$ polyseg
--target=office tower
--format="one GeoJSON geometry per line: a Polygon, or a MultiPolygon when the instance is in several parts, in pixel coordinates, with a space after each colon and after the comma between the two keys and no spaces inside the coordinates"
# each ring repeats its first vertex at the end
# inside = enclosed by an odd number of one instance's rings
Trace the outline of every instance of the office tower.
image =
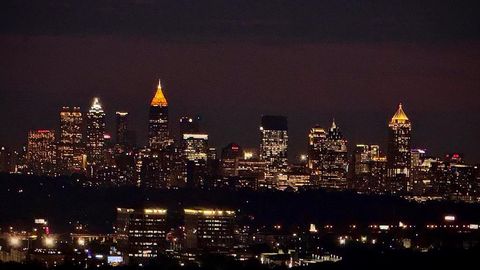
{"type": "Polygon", "coordinates": [[[357,144],[354,151],[353,160],[352,188],[361,193],[383,193],[386,185],[386,158],[380,155],[380,149],[378,145],[357,144]]]}
{"type": "Polygon", "coordinates": [[[171,174],[172,154],[172,149],[169,149],[173,146],[167,146],[164,150],[149,152],[143,156],[142,161],[140,173],[141,186],[148,188],[167,188],[171,187],[170,178],[171,174]]]}
{"type": "Polygon", "coordinates": [[[235,143],[231,143],[223,148],[222,147],[221,161],[221,165],[222,175],[225,176],[238,176],[238,166],[239,160],[243,158],[243,152],[242,147],[235,143]]]}
{"type": "Polygon", "coordinates": [[[204,186],[207,174],[208,148],[208,134],[202,133],[187,133],[183,135],[182,146],[183,152],[183,156],[185,164],[185,168],[186,184],[191,187],[199,187],[204,186]]]}
{"type": "Polygon", "coordinates": [[[425,179],[424,166],[424,162],[426,158],[426,149],[411,149],[411,164],[409,180],[411,184],[410,192],[411,190],[412,195],[421,195],[425,193],[427,188],[424,181],[425,179]]]}
{"type": "Polygon", "coordinates": [[[130,136],[129,132],[128,123],[128,119],[129,113],[127,112],[116,112],[116,139],[115,141],[117,146],[119,146],[123,153],[130,146],[129,137],[130,136]]]}
{"type": "Polygon", "coordinates": [[[375,145],[357,144],[355,148],[354,155],[354,171],[355,175],[367,174],[370,173],[370,162],[379,158],[380,157],[380,153],[379,146],[375,145]]]}
{"type": "Polygon", "coordinates": [[[27,155],[27,162],[29,171],[35,174],[44,175],[54,175],[55,171],[56,163],[55,130],[34,130],[29,132],[28,136],[27,155]]]}
{"type": "Polygon", "coordinates": [[[424,149],[411,149],[411,170],[414,170],[415,167],[421,166],[422,162],[422,161],[426,156],[426,150],[424,149]]]}
{"type": "Polygon", "coordinates": [[[347,152],[347,142],[339,128],[333,120],[332,124],[326,135],[325,146],[325,155],[322,166],[322,174],[320,184],[323,188],[345,190],[347,186],[348,159],[347,152]]]}
{"type": "Polygon", "coordinates": [[[403,193],[408,191],[412,188],[409,182],[411,163],[411,136],[412,126],[409,119],[403,110],[402,105],[400,103],[398,109],[389,123],[388,149],[387,150],[387,173],[389,181],[390,191],[393,193],[403,193]]]}
{"type": "Polygon", "coordinates": [[[192,209],[184,209],[185,237],[185,248],[190,249],[214,252],[225,251],[233,247],[235,234],[236,216],[235,211],[219,209],[190,208],[192,209]]]}
{"type": "Polygon", "coordinates": [[[170,144],[169,134],[168,127],[168,103],[166,99],[162,90],[160,79],[155,95],[152,100],[150,106],[149,116],[148,135],[148,145],[151,150],[158,151],[163,149],[170,144]]]}
{"type": "Polygon", "coordinates": [[[456,163],[458,164],[450,164],[450,174],[452,186],[451,191],[452,191],[449,199],[460,200],[469,202],[473,202],[477,201],[477,186],[480,184],[476,182],[476,170],[475,166],[456,163]]]}
{"type": "Polygon", "coordinates": [[[87,162],[89,167],[89,175],[94,176],[96,168],[102,165],[104,161],[105,139],[105,131],[106,125],[105,118],[105,114],[101,105],[98,98],[94,98],[92,105],[87,113],[86,128],[86,146],[87,162]]]}
{"type": "Polygon", "coordinates": [[[166,239],[168,227],[167,222],[167,209],[161,208],[129,209],[131,208],[117,208],[117,213],[116,232],[121,240],[120,243],[128,257],[131,264],[144,264],[150,260],[155,258],[164,251],[168,247],[168,243],[166,239]]]}
{"type": "Polygon", "coordinates": [[[83,121],[82,114],[79,107],[63,107],[60,112],[60,139],[58,144],[59,164],[62,173],[68,173],[79,172],[84,169],[84,148],[82,144],[82,127],[83,121]]]}
{"type": "Polygon", "coordinates": [[[183,135],[183,143],[184,155],[186,160],[193,161],[201,161],[199,160],[207,161],[208,143],[208,134],[202,133],[187,133],[183,135]]]}
{"type": "Polygon", "coordinates": [[[321,176],[322,166],[325,157],[326,149],[326,138],[327,134],[324,129],[317,125],[310,129],[308,141],[308,161],[307,165],[310,170],[315,182],[317,182],[321,176]]]}
{"type": "Polygon", "coordinates": [[[268,116],[262,116],[260,130],[261,134],[260,155],[261,160],[267,161],[268,164],[265,177],[267,182],[275,185],[275,179],[280,174],[285,174],[288,169],[287,151],[288,143],[288,131],[287,118],[283,116],[268,116]]]}
{"type": "Polygon", "coordinates": [[[168,122],[168,103],[162,90],[160,79],[156,91],[150,105],[148,131],[148,150],[143,154],[140,175],[140,182],[141,186],[152,188],[165,188],[171,186],[170,182],[174,152],[171,152],[175,149],[169,137],[168,122]]]}
{"type": "Polygon", "coordinates": [[[422,171],[426,171],[424,181],[429,181],[430,187],[429,192],[421,194],[427,196],[433,196],[446,199],[460,200],[470,202],[475,201],[475,197],[479,195],[478,192],[479,184],[477,180],[478,167],[464,164],[462,160],[458,158],[458,154],[455,154],[457,158],[451,159],[452,156],[447,157],[445,160],[426,158],[425,157],[422,171]]]}

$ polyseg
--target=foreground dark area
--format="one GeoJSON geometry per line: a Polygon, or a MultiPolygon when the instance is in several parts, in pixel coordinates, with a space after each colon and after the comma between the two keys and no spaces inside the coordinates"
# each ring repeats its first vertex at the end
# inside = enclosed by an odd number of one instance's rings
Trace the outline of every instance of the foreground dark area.
{"type": "Polygon", "coordinates": [[[455,214],[464,222],[475,222],[480,220],[480,205],[472,204],[433,201],[419,204],[392,197],[382,196],[361,195],[345,192],[327,192],[319,190],[313,190],[298,192],[289,192],[267,191],[262,192],[188,189],[174,190],[149,190],[132,187],[114,188],[106,188],[84,187],[76,182],[74,178],[53,178],[0,174],[0,207],[1,225],[19,225],[30,222],[33,217],[46,217],[55,231],[68,231],[70,222],[78,221],[89,224],[91,231],[110,232],[115,218],[115,208],[120,207],[135,207],[154,206],[175,207],[184,205],[189,206],[218,206],[240,210],[241,214],[253,217],[253,222],[261,225],[282,224],[287,227],[298,226],[305,226],[311,223],[355,224],[368,224],[374,222],[392,222],[400,219],[408,223],[426,224],[438,222],[447,214],[455,214]]]}
{"type": "MultiPolygon", "coordinates": [[[[54,178],[20,175],[0,174],[0,224],[1,232],[0,251],[5,261],[12,260],[23,263],[1,262],[0,269],[43,269],[47,268],[70,269],[267,269],[400,269],[411,268],[440,269],[451,268],[462,269],[477,262],[477,257],[480,253],[479,236],[480,205],[445,201],[411,202],[397,197],[362,195],[346,192],[329,192],[321,190],[273,191],[179,189],[175,190],[143,189],[132,187],[111,188],[88,186],[83,179],[74,176],[54,178]],[[217,222],[223,233],[231,234],[231,241],[223,242],[221,238],[215,238],[219,245],[215,247],[195,242],[196,250],[188,249],[193,221],[186,216],[193,208],[204,212],[205,222],[217,222]],[[131,211],[130,221],[145,219],[146,222],[152,222],[148,214],[161,211],[173,212],[152,228],[145,222],[131,230],[122,231],[119,223],[122,211],[131,211]],[[144,249],[130,245],[136,241],[150,242],[156,240],[160,248],[154,248],[155,256],[138,261],[131,248],[144,249]],[[148,238],[151,230],[162,230],[161,238],[148,238]],[[216,209],[214,216],[209,217],[208,209],[216,209]],[[145,234],[136,239],[137,230],[145,234]],[[117,263],[109,258],[122,259],[117,263]],[[220,214],[229,212],[229,218],[220,214]]],[[[201,227],[203,223],[195,223],[194,228],[217,237],[216,227],[201,227]]]]}
{"type": "MultiPolygon", "coordinates": [[[[476,265],[480,252],[479,248],[467,251],[452,250],[423,254],[402,251],[390,252],[381,252],[377,250],[371,250],[356,248],[352,248],[347,251],[348,258],[338,263],[326,263],[319,265],[304,267],[295,267],[292,269],[390,269],[466,269],[476,265]]],[[[179,266],[177,262],[167,258],[163,258],[142,267],[126,266],[110,267],[112,266],[90,267],[97,269],[117,269],[121,270],[140,269],[192,269],[219,270],[242,269],[270,269],[268,266],[262,265],[257,261],[238,262],[229,257],[213,256],[204,256],[201,260],[201,266],[195,264],[179,266]]],[[[41,265],[34,263],[18,264],[20,263],[0,263],[0,269],[17,269],[21,270],[36,269],[48,269],[41,265]]],[[[54,269],[85,269],[81,267],[67,264],[56,267],[54,269]]],[[[288,266],[278,266],[273,269],[288,269],[288,266]]]]}

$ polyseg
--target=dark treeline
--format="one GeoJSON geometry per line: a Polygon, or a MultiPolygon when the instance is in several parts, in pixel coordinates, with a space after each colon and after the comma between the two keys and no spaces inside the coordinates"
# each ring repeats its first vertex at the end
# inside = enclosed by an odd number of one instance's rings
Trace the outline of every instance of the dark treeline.
{"type": "Polygon", "coordinates": [[[85,187],[77,183],[75,177],[48,178],[44,177],[0,174],[0,226],[26,226],[32,223],[34,217],[48,218],[54,232],[68,232],[71,228],[68,222],[79,221],[88,225],[92,232],[110,232],[115,218],[115,208],[120,207],[135,207],[154,206],[174,208],[197,206],[219,207],[237,210],[239,215],[255,225],[264,225],[281,224],[287,227],[300,226],[304,227],[311,223],[320,224],[363,224],[396,222],[401,221],[414,224],[439,223],[445,214],[455,214],[461,223],[478,223],[480,219],[480,205],[450,202],[439,202],[417,203],[386,196],[359,195],[348,192],[329,192],[318,190],[310,190],[298,192],[258,191],[201,190],[193,189],[167,190],[149,190],[132,187],[111,188],[85,187]]]}

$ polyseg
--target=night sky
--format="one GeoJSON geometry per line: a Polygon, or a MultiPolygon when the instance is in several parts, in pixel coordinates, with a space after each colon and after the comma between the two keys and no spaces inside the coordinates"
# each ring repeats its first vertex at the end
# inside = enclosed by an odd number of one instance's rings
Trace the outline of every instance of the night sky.
{"type": "Polygon", "coordinates": [[[33,5],[25,1],[2,1],[0,11],[0,145],[19,146],[25,142],[28,129],[58,128],[58,111],[62,105],[79,106],[86,111],[94,95],[100,97],[108,116],[108,128],[113,131],[115,110],[131,112],[131,126],[137,133],[140,144],[146,140],[148,105],[154,93],[158,78],[162,79],[169,106],[171,123],[174,131],[179,116],[189,114],[200,114],[212,144],[220,148],[233,141],[247,147],[257,147],[259,139],[259,122],[262,114],[279,114],[288,116],[291,157],[305,151],[308,129],[317,123],[328,128],[333,116],[350,143],[378,143],[385,146],[388,122],[400,101],[413,124],[413,147],[427,148],[433,154],[464,152],[468,161],[480,163],[480,11],[477,1],[333,1],[181,1],[42,1],[33,5]]]}

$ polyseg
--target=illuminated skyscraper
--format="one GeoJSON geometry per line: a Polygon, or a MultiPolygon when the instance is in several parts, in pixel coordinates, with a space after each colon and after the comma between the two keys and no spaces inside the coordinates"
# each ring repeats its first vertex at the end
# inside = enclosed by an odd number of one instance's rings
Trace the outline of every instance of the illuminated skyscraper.
{"type": "Polygon", "coordinates": [[[140,177],[142,186],[154,188],[164,188],[170,186],[170,179],[174,148],[169,137],[168,122],[168,103],[162,90],[160,79],[156,91],[150,105],[148,131],[148,148],[142,159],[142,163],[140,177]]]}
{"type": "Polygon", "coordinates": [[[324,129],[317,125],[310,129],[309,137],[308,160],[308,167],[311,171],[312,175],[316,176],[321,175],[321,166],[325,157],[326,149],[326,138],[327,134],[324,129]]]}
{"type": "Polygon", "coordinates": [[[82,114],[79,107],[63,107],[60,113],[60,138],[58,146],[59,162],[62,173],[68,173],[81,171],[84,167],[83,157],[84,157],[82,142],[82,125],[83,121],[82,114]]]}
{"type": "Polygon", "coordinates": [[[278,174],[283,174],[287,172],[288,168],[287,152],[288,142],[288,131],[287,118],[283,116],[262,116],[260,130],[261,134],[260,155],[261,160],[267,161],[268,163],[266,171],[266,177],[267,182],[275,179],[278,174]]]}
{"type": "Polygon", "coordinates": [[[380,155],[380,147],[376,145],[357,144],[354,153],[353,157],[352,188],[359,192],[366,193],[374,193],[376,194],[385,192],[386,182],[385,184],[386,174],[386,158],[380,155]]]}
{"type": "Polygon", "coordinates": [[[207,172],[208,146],[208,134],[204,133],[187,133],[183,135],[182,145],[184,168],[184,172],[186,184],[191,187],[199,187],[204,185],[207,172]]]}
{"type": "Polygon", "coordinates": [[[148,142],[150,150],[159,150],[163,149],[170,144],[168,126],[168,103],[166,99],[162,90],[161,82],[160,80],[154,97],[151,102],[149,114],[148,137],[148,142]]]}
{"type": "Polygon", "coordinates": [[[88,165],[94,167],[102,165],[104,159],[105,137],[105,131],[106,125],[105,118],[105,114],[101,105],[98,98],[94,98],[92,105],[90,109],[87,114],[86,139],[86,148],[88,165]]]}
{"type": "Polygon", "coordinates": [[[370,172],[370,168],[369,163],[371,161],[379,158],[380,156],[379,146],[377,145],[373,145],[357,144],[355,149],[354,156],[354,171],[355,175],[366,174],[370,172]]]}
{"type": "Polygon", "coordinates": [[[408,191],[410,188],[408,184],[409,180],[411,164],[411,136],[412,126],[409,119],[403,110],[402,105],[400,103],[398,109],[392,118],[389,124],[388,149],[387,150],[387,173],[389,181],[390,191],[393,193],[400,193],[408,191]]]}
{"type": "Polygon", "coordinates": [[[54,171],[56,163],[55,130],[34,130],[29,132],[28,136],[27,155],[27,162],[30,172],[41,175],[54,175],[54,171]]]}
{"type": "Polygon", "coordinates": [[[348,157],[347,156],[347,142],[339,128],[333,120],[331,127],[327,132],[325,144],[325,156],[322,162],[322,169],[321,186],[325,188],[338,189],[343,190],[347,188],[348,157]]]}

